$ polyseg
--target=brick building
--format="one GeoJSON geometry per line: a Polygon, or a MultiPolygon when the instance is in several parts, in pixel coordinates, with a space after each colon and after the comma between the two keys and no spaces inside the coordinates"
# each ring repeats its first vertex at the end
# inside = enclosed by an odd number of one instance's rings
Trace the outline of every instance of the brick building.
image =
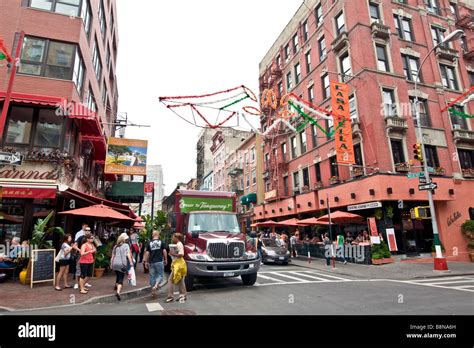
{"type": "MultiPolygon", "coordinates": [[[[467,244],[460,231],[460,225],[472,216],[474,204],[470,192],[474,191],[474,125],[471,119],[440,111],[449,103],[460,96],[472,86],[474,74],[473,4],[467,1],[429,0],[360,0],[354,1],[330,0],[305,0],[260,63],[260,91],[273,88],[279,97],[292,92],[317,106],[330,110],[331,104],[329,89],[330,81],[346,82],[350,89],[351,115],[356,166],[337,165],[334,139],[310,124],[299,133],[283,131],[281,135],[266,137],[264,151],[266,167],[266,202],[255,208],[255,220],[319,216],[327,207],[326,198],[333,209],[347,210],[349,206],[374,202],[375,209],[356,210],[360,215],[378,217],[378,228],[384,235],[386,228],[394,227],[399,252],[408,254],[430,252],[433,236],[430,220],[410,220],[410,208],[428,205],[427,193],[418,189],[418,180],[406,178],[413,157],[412,147],[417,141],[412,103],[415,96],[421,99],[421,121],[429,165],[435,169],[434,181],[439,184],[434,196],[441,238],[449,258],[468,260],[467,244]],[[420,73],[417,92],[413,87],[418,67],[431,49],[447,34],[457,29],[465,30],[465,38],[440,47],[426,60],[420,73]],[[459,217],[453,223],[451,216],[459,217]]],[[[275,112],[267,109],[261,119],[262,129],[274,123],[275,112]]],[[[474,102],[455,106],[460,112],[474,114],[474,102]]],[[[331,121],[318,122],[327,131],[335,129],[331,121]]],[[[294,117],[291,122],[299,126],[300,119],[294,117]]]]}
{"type": "MultiPolygon", "coordinates": [[[[118,41],[117,14],[115,1],[92,0],[52,1],[32,0],[3,1],[0,16],[0,36],[13,56],[23,30],[24,38],[17,64],[12,68],[0,61],[0,110],[3,106],[11,70],[17,68],[12,97],[1,140],[2,152],[13,152],[24,157],[20,166],[3,165],[0,171],[0,185],[3,190],[1,211],[21,223],[9,225],[3,229],[0,240],[21,234],[22,238],[31,238],[31,228],[37,218],[46,216],[51,209],[64,210],[102,202],[113,206],[124,213],[129,213],[128,207],[104,200],[103,196],[107,181],[117,180],[115,176],[104,176],[106,139],[115,132],[114,124],[117,112],[118,94],[116,72],[118,41]]],[[[70,231],[70,218],[66,230],[70,231]]]]}

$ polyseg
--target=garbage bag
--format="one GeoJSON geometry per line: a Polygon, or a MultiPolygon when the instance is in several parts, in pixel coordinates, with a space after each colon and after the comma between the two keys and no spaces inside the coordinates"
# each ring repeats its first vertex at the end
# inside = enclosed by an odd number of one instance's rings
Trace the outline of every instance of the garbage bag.
{"type": "Polygon", "coordinates": [[[172,281],[174,284],[178,284],[181,280],[183,278],[186,276],[187,272],[186,262],[185,262],[184,258],[178,258],[172,262],[171,268],[173,275],[172,281]]]}

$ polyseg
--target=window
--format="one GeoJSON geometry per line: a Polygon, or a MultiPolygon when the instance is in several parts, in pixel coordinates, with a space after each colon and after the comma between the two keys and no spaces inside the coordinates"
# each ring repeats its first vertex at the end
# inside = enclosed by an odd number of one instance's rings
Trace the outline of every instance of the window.
{"type": "Polygon", "coordinates": [[[395,15],[394,17],[395,25],[399,38],[409,41],[413,41],[413,37],[411,25],[411,20],[407,18],[395,15]]]}
{"type": "Polygon", "coordinates": [[[283,83],[281,82],[278,83],[278,88],[279,96],[283,96],[283,83]]]}
{"type": "Polygon", "coordinates": [[[294,135],[291,139],[291,152],[292,158],[296,158],[297,157],[296,146],[297,146],[296,142],[296,138],[294,135]]]}
{"type": "Polygon", "coordinates": [[[8,125],[5,141],[5,143],[12,144],[29,144],[33,126],[33,118],[34,108],[24,107],[12,106],[10,111],[10,115],[8,125]]]}
{"type": "Polygon", "coordinates": [[[405,161],[405,157],[403,149],[403,144],[402,140],[399,140],[391,139],[392,156],[393,158],[394,164],[398,164],[406,162],[405,161]]]}
{"type": "Polygon", "coordinates": [[[434,14],[440,15],[440,12],[438,0],[424,0],[425,3],[428,11],[434,14]]]}
{"type": "Polygon", "coordinates": [[[284,48],[284,55],[286,60],[288,60],[290,56],[290,52],[289,45],[288,43],[284,48]]]}
{"type": "Polygon", "coordinates": [[[54,12],[70,16],[78,16],[80,11],[80,4],[81,0],[30,0],[30,7],[45,10],[54,12]]]}
{"type": "Polygon", "coordinates": [[[106,84],[105,79],[102,84],[102,100],[104,107],[105,108],[107,104],[108,93],[107,92],[106,84]]]}
{"type": "Polygon", "coordinates": [[[299,180],[299,172],[294,172],[293,175],[293,189],[296,190],[294,191],[299,190],[299,185],[300,187],[299,180]]]}
{"type": "Polygon", "coordinates": [[[294,54],[296,54],[299,48],[298,45],[299,44],[298,41],[298,34],[295,34],[292,39],[293,50],[294,54]]]}
{"type": "Polygon", "coordinates": [[[284,194],[286,196],[290,195],[289,194],[288,189],[289,189],[288,176],[284,176],[283,178],[284,194]]]}
{"type": "Polygon", "coordinates": [[[326,120],[326,130],[328,134],[327,137],[327,139],[331,139],[331,134],[333,134],[334,130],[334,123],[333,119],[330,119],[326,120]]]}
{"type": "Polygon", "coordinates": [[[96,112],[97,110],[97,106],[95,100],[95,98],[92,91],[92,87],[90,86],[89,85],[89,90],[87,96],[86,104],[88,109],[93,112],[96,112]]]}
{"type": "Polygon", "coordinates": [[[383,96],[383,100],[385,117],[396,117],[397,115],[397,108],[395,98],[394,90],[390,89],[383,89],[382,92],[383,96]]]}
{"type": "Polygon", "coordinates": [[[468,73],[470,84],[472,86],[474,86],[474,72],[470,71],[466,72],[468,73]]]}
{"type": "Polygon", "coordinates": [[[256,158],[256,155],[255,148],[254,146],[251,150],[251,163],[254,163],[256,158]]]}
{"type": "Polygon", "coordinates": [[[354,145],[354,154],[355,164],[361,166],[363,166],[363,159],[362,154],[361,147],[360,143],[354,145]]]}
{"type": "Polygon", "coordinates": [[[310,73],[312,68],[311,65],[311,51],[308,51],[305,55],[306,69],[308,75],[310,73]]]}
{"type": "Polygon", "coordinates": [[[329,158],[330,171],[331,177],[339,177],[338,167],[337,163],[337,159],[336,156],[334,156],[329,158]]]}
{"type": "Polygon", "coordinates": [[[316,163],[315,166],[315,172],[316,182],[321,182],[322,180],[321,174],[320,163],[316,163]]]}
{"type": "Polygon", "coordinates": [[[253,169],[252,172],[252,185],[256,185],[256,169],[253,169]]]}
{"type": "Polygon", "coordinates": [[[452,15],[457,19],[458,19],[458,12],[457,5],[455,3],[451,2],[450,1],[449,6],[450,10],[452,15]]]}
{"type": "Polygon", "coordinates": [[[336,31],[336,36],[340,35],[341,33],[345,32],[345,25],[344,14],[345,13],[341,12],[335,17],[336,31]]]}
{"type": "MultiPolygon", "coordinates": [[[[436,26],[432,26],[431,29],[432,36],[433,40],[433,45],[435,46],[441,43],[444,39],[446,30],[442,28],[436,26]]],[[[444,43],[440,45],[442,46],[445,47],[448,47],[448,43],[444,43]]]]}
{"type": "Polygon", "coordinates": [[[110,26],[112,32],[114,29],[114,15],[113,8],[111,8],[110,11],[110,26]]]}
{"type": "Polygon", "coordinates": [[[107,44],[106,53],[106,66],[109,67],[110,61],[110,48],[109,44],[107,44]]]}
{"type": "Polygon", "coordinates": [[[324,99],[328,98],[330,94],[330,85],[329,76],[326,72],[321,79],[322,81],[322,85],[323,99],[324,99]]]}
{"type": "Polygon", "coordinates": [[[462,149],[458,149],[458,154],[460,165],[462,169],[474,169],[474,150],[462,149]]]}
{"type": "MultiPolygon", "coordinates": [[[[402,59],[403,63],[404,73],[407,79],[407,80],[414,81],[417,76],[419,67],[419,62],[418,58],[411,56],[406,55],[402,55],[402,59]]],[[[418,82],[422,82],[421,70],[418,77],[418,82]]]]}
{"type": "Polygon", "coordinates": [[[440,66],[442,81],[444,87],[449,89],[458,90],[459,88],[458,83],[456,78],[455,69],[453,66],[451,66],[440,64],[440,66]]]}
{"type": "Polygon", "coordinates": [[[346,53],[340,57],[340,65],[342,76],[343,81],[347,81],[351,76],[352,75],[350,58],[349,59],[349,55],[346,51],[346,53]]]}
{"type": "Polygon", "coordinates": [[[105,12],[104,7],[103,0],[100,0],[98,11],[98,15],[100,27],[101,34],[105,42],[106,36],[106,27],[105,12]]]}
{"type": "Polygon", "coordinates": [[[304,154],[306,152],[307,148],[306,134],[305,130],[304,130],[300,132],[299,135],[301,147],[301,154],[304,154]]]}
{"type": "Polygon", "coordinates": [[[377,64],[378,69],[384,71],[389,72],[390,70],[387,54],[386,47],[387,46],[383,45],[376,44],[377,64]]]}
{"type": "Polygon", "coordinates": [[[276,63],[278,68],[281,68],[281,57],[279,54],[276,59],[276,63]]]}
{"type": "Polygon", "coordinates": [[[269,168],[269,164],[270,160],[269,157],[269,153],[265,153],[264,158],[265,166],[265,170],[268,170],[269,168]]]}
{"type": "Polygon", "coordinates": [[[322,22],[323,17],[322,6],[321,4],[318,4],[315,9],[315,13],[316,25],[318,26],[323,23],[322,22]]]}
{"type": "MultiPolygon", "coordinates": [[[[454,113],[450,113],[450,117],[453,129],[461,129],[468,130],[468,128],[467,119],[454,113]]],[[[463,107],[456,105],[452,106],[452,108],[459,112],[463,113],[464,112],[463,107]]]]}
{"type": "Polygon", "coordinates": [[[318,144],[317,137],[317,127],[314,123],[313,125],[312,123],[311,128],[312,144],[313,148],[316,148],[318,144]]]}
{"type": "Polygon", "coordinates": [[[75,83],[78,94],[82,97],[83,83],[84,81],[85,69],[83,61],[78,51],[79,50],[76,50],[76,54],[72,81],[75,83]]]}
{"type": "Polygon", "coordinates": [[[308,40],[309,36],[309,27],[307,19],[303,24],[303,41],[306,42],[308,40]]]}
{"type": "Polygon", "coordinates": [[[19,73],[49,77],[59,79],[72,80],[73,76],[73,71],[75,60],[78,56],[76,55],[77,45],[44,39],[28,37],[25,37],[21,54],[21,63],[18,70],[19,73]]]}
{"type": "Polygon", "coordinates": [[[318,44],[320,56],[320,60],[323,60],[325,57],[327,53],[326,49],[326,45],[324,36],[323,36],[318,40],[318,44]]]}
{"type": "Polygon", "coordinates": [[[350,116],[351,122],[352,122],[358,119],[357,110],[357,106],[356,99],[354,94],[353,94],[349,96],[350,112],[350,116]]]}
{"type": "Polygon", "coordinates": [[[286,143],[282,143],[281,146],[282,160],[285,161],[287,160],[287,156],[286,143]]]}
{"type": "Polygon", "coordinates": [[[304,188],[305,186],[309,189],[310,182],[309,175],[309,170],[308,168],[304,168],[302,171],[303,180],[303,184],[304,188]]]}
{"type": "Polygon", "coordinates": [[[379,7],[379,5],[374,3],[370,3],[369,6],[370,13],[371,23],[376,22],[381,22],[380,12],[379,7]]]}
{"type": "Polygon", "coordinates": [[[295,83],[296,85],[299,84],[301,77],[301,67],[299,63],[298,63],[294,66],[295,76],[295,83]]]}
{"type": "MultiPolygon", "coordinates": [[[[421,126],[426,127],[431,127],[430,116],[429,118],[428,107],[428,103],[426,99],[422,99],[418,98],[419,104],[419,112],[420,114],[421,126]]],[[[415,99],[414,97],[410,97],[409,99],[412,106],[412,115],[413,121],[415,126],[417,126],[416,112],[415,105],[415,99]]]]}
{"type": "Polygon", "coordinates": [[[83,23],[85,32],[88,39],[90,38],[91,27],[92,21],[92,16],[90,8],[89,0],[83,0],[83,5],[81,11],[81,16],[83,19],[83,23]]]}
{"type": "Polygon", "coordinates": [[[292,80],[291,71],[287,73],[287,90],[289,90],[293,88],[292,80]]]}
{"type": "Polygon", "coordinates": [[[250,175],[246,175],[246,188],[249,188],[250,186],[250,175]]]}
{"type": "Polygon", "coordinates": [[[311,103],[313,103],[314,99],[314,95],[313,86],[312,86],[308,88],[308,101],[311,103]]]}
{"type": "Polygon", "coordinates": [[[436,147],[434,146],[428,145],[424,145],[425,149],[426,159],[427,165],[434,168],[438,168],[440,166],[439,159],[437,153],[436,147]]]}
{"type": "Polygon", "coordinates": [[[40,109],[39,112],[38,119],[35,132],[35,138],[34,145],[39,147],[50,148],[58,148],[60,144],[62,132],[62,128],[64,119],[57,116],[54,109],[40,109]]]}
{"type": "Polygon", "coordinates": [[[94,42],[94,44],[92,52],[92,61],[96,75],[96,76],[99,82],[100,81],[102,72],[102,66],[99,55],[99,49],[97,39],[97,37],[94,42]]]}

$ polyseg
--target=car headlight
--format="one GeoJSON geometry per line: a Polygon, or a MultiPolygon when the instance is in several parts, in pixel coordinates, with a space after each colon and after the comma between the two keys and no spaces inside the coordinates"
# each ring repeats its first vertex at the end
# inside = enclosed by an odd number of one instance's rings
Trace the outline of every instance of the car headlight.
{"type": "Polygon", "coordinates": [[[276,256],[277,255],[275,251],[273,250],[267,250],[267,255],[272,256],[276,256]]]}
{"type": "Polygon", "coordinates": [[[257,258],[257,254],[254,252],[245,252],[244,254],[244,258],[247,259],[255,259],[257,258]]]}
{"type": "Polygon", "coordinates": [[[287,249],[286,255],[290,255],[290,253],[287,249]]]}
{"type": "Polygon", "coordinates": [[[212,260],[209,255],[205,254],[193,253],[188,254],[188,255],[191,260],[198,261],[212,261],[212,260]]]}

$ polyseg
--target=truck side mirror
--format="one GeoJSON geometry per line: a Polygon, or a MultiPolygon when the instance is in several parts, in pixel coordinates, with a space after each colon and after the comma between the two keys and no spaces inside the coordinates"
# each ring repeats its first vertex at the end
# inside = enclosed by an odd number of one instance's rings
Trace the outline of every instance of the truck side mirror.
{"type": "Polygon", "coordinates": [[[257,238],[257,233],[254,231],[253,230],[250,234],[250,238],[257,238]]]}
{"type": "Polygon", "coordinates": [[[192,230],[191,235],[193,239],[199,238],[199,232],[197,231],[193,231],[192,230]]]}

